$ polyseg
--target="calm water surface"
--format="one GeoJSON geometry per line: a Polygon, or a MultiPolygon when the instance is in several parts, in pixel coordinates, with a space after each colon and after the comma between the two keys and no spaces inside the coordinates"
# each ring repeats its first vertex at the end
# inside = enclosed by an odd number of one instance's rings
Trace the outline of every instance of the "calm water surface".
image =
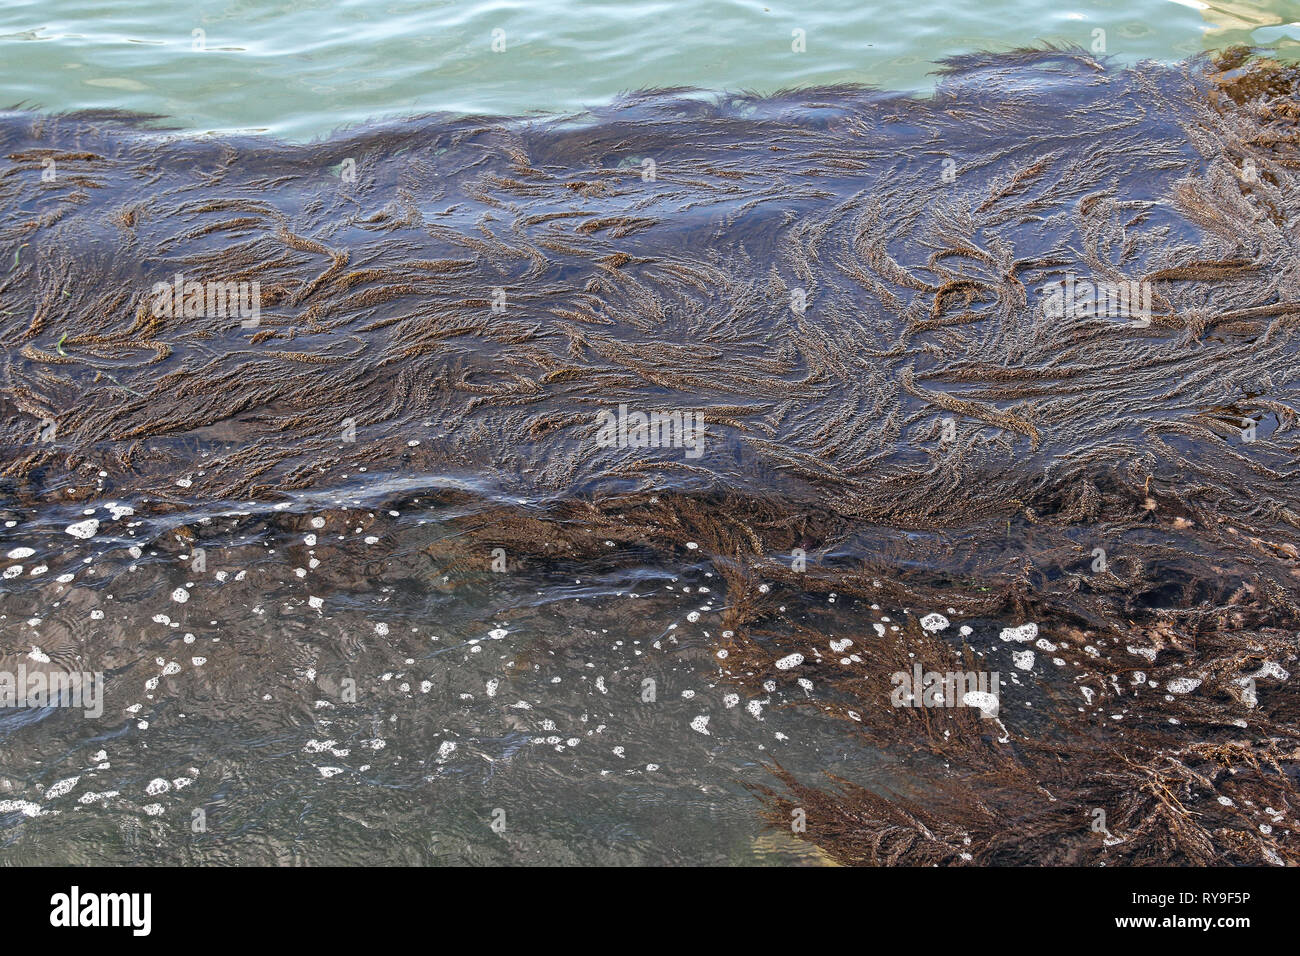
{"type": "Polygon", "coordinates": [[[0,8],[0,78],[9,102],[40,109],[117,108],[160,114],[186,130],[255,129],[302,140],[375,117],[441,110],[514,114],[531,110],[574,111],[607,101],[622,91],[677,86],[766,92],[808,84],[859,83],[899,89],[925,89],[936,59],[950,55],[1048,42],[1103,48],[1120,62],[1181,59],[1200,51],[1240,43],[1271,46],[1290,56],[1300,45],[1300,3],[1290,0],[1207,2],[1200,0],[992,0],[971,4],[920,5],[898,0],[831,0],[810,5],[706,0],[698,2],[442,2],[438,0],[239,2],[164,3],[123,0],[13,0],[0,8]]]}

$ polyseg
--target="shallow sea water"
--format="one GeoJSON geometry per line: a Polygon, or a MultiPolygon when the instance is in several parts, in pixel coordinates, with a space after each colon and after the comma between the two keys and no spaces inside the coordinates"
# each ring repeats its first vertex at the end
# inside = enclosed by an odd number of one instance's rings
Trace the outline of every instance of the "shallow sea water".
{"type": "Polygon", "coordinates": [[[722,677],[715,646],[726,593],[706,563],[644,564],[612,547],[608,563],[494,573],[433,556],[456,553],[457,510],[420,498],[300,511],[251,506],[245,513],[207,515],[192,524],[212,562],[202,575],[168,523],[99,510],[101,532],[85,543],[63,548],[61,528],[24,524],[23,540],[51,542],[40,558],[49,570],[8,581],[2,618],[9,663],[31,650],[107,672],[105,719],[88,719],[72,708],[10,713],[0,719],[6,852],[10,863],[677,863],[820,862],[816,850],[759,827],[745,783],[771,783],[761,763],[774,760],[803,774],[828,769],[863,782],[888,771],[882,754],[868,760],[833,722],[800,705],[813,694],[788,689],[756,696],[722,677]]]}
{"type": "MultiPolygon", "coordinates": [[[[465,486],[440,475],[409,474],[398,487],[354,474],[339,490],[254,502],[134,501],[118,504],[106,488],[83,503],[31,509],[6,499],[0,530],[0,661],[76,665],[107,674],[104,720],[66,709],[0,714],[0,849],[5,863],[516,864],[828,864],[817,848],[761,824],[750,785],[772,785],[771,762],[807,779],[825,773],[906,792],[910,780],[893,758],[849,734],[832,692],[791,680],[755,691],[717,654],[730,594],[708,554],[639,551],[610,541],[608,562],[514,561],[500,574],[456,545],[484,507],[458,496],[465,486]],[[83,541],[65,529],[93,517],[99,529],[83,541]]],[[[937,58],[1048,41],[1090,46],[1104,29],[1105,52],[1121,62],[1174,59],[1244,41],[1292,55],[1300,42],[1300,3],[1001,3],[939,11],[902,4],[822,3],[816,12],[751,3],[525,4],[325,3],[179,5],[56,1],[8,3],[0,12],[0,68],[11,103],[46,112],[108,108],[154,113],[184,134],[240,129],[296,141],[322,137],[343,125],[419,112],[576,112],[646,86],[770,92],[808,84],[858,83],[925,91],[937,58]]],[[[969,642],[1011,681],[1017,649],[997,636],[1020,619],[963,619],[944,606],[911,608],[776,592],[777,612],[829,635],[874,621],[886,630],[937,612],[972,630],[969,642]]],[[[1007,717],[1019,731],[1032,730],[1032,712],[1007,717]]],[[[1029,712],[1037,691],[1026,687],[1016,703],[1029,712]]],[[[513,500],[511,508],[545,510],[547,502],[513,500]]]]}
{"type": "Polygon", "coordinates": [[[518,114],[529,111],[572,112],[605,103],[623,91],[672,87],[769,93],[790,87],[850,83],[909,90],[928,89],[936,60],[961,53],[1003,50],[1045,42],[1101,49],[1122,65],[1145,59],[1169,61],[1234,44],[1269,46],[1290,57],[1300,46],[1300,4],[1292,0],[1084,0],[1064,5],[1040,0],[997,0],[972,4],[920,5],[894,0],[778,4],[759,0],[702,0],[698,2],[473,2],[286,0],[272,3],[214,2],[183,4],[129,0],[14,0],[0,8],[0,80],[9,104],[50,111],[104,107],[158,114],[185,131],[258,130],[297,141],[323,136],[344,125],[419,112],[518,114]]]}

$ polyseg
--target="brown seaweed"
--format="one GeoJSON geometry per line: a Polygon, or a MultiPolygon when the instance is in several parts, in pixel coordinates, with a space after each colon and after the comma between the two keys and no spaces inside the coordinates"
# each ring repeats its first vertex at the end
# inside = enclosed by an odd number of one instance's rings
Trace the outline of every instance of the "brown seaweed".
{"type": "Polygon", "coordinates": [[[171,140],[118,115],[0,116],[0,327],[5,353],[0,481],[9,507],[59,506],[111,494],[163,510],[334,486],[358,471],[449,478],[534,501],[533,510],[478,503],[457,544],[483,556],[503,544],[537,561],[591,561],[609,540],[671,552],[695,543],[728,585],[724,677],[757,695],[764,680],[794,680],[774,662],[827,643],[817,625],[783,610],[831,593],[898,606],[1050,622],[1064,665],[1039,689],[1038,723],[996,727],[973,711],[890,707],[888,674],[912,666],[980,665],[980,650],[917,625],[879,635],[866,620],[851,634],[861,660],[812,666],[840,701],[811,700],[869,745],[901,753],[915,786],[888,793],[841,780],[828,789],[773,767],[782,787],[760,792],[774,826],[806,812],[804,837],[844,863],[1294,863],[1300,725],[1294,688],[1264,665],[1294,669],[1298,651],[1297,330],[1300,326],[1295,70],[1241,58],[1110,71],[1078,51],[1046,50],[953,60],[931,99],[842,87],[708,102],[676,94],[637,94],[579,121],[436,117],[370,128],[304,147],[246,139],[171,140]],[[693,460],[676,448],[598,447],[597,412],[619,406],[697,411],[707,425],[706,454],[693,460]],[[1040,288],[1071,273],[1152,286],[1151,322],[1047,313],[1040,288]],[[236,316],[156,316],[150,290],[178,273],[200,282],[259,282],[260,325],[245,329],[236,316]],[[1195,679],[1194,696],[1148,689],[1195,679]]]}

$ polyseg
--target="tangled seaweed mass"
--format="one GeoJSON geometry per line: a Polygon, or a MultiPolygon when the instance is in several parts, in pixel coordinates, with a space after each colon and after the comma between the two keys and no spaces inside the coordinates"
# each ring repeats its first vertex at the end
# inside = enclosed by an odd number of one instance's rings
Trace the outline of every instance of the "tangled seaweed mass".
{"type": "MultiPolygon", "coordinates": [[[[293,502],[348,488],[361,471],[386,489],[383,509],[450,508],[456,533],[405,550],[410,575],[490,572],[497,551],[529,567],[587,568],[624,552],[710,567],[721,607],[710,650],[719,685],[744,699],[809,710],[898,767],[887,786],[796,772],[769,760],[771,786],[751,784],[761,813],[832,858],[850,864],[1300,864],[1300,709],[1295,688],[1300,612],[1297,380],[1300,376],[1300,139],[1295,70],[1245,57],[1111,70],[1076,49],[951,59],[932,98],[841,87],[707,101],[684,90],[639,94],[588,115],[559,119],[430,118],[375,126],[303,147],[230,137],[175,138],[125,115],[0,115],[0,323],[4,344],[0,478],[9,542],[42,534],[48,565],[76,565],[92,544],[61,532],[110,498],[159,523],[151,545],[184,565],[223,506],[286,506],[258,520],[306,530],[293,502]],[[892,674],[997,669],[1005,678],[996,720],[971,707],[894,707],[892,674]],[[698,415],[702,453],[598,439],[603,414],[621,408],[698,415]],[[177,278],[254,287],[258,321],[157,307],[177,278]],[[1149,289],[1149,311],[1051,310],[1042,289],[1072,277],[1149,289]]],[[[66,659],[107,654],[117,669],[150,667],[153,653],[65,626],[66,659]]],[[[52,579],[5,582],[37,614],[61,591],[52,579]]],[[[14,622],[0,650],[13,654],[33,643],[14,622]]]]}

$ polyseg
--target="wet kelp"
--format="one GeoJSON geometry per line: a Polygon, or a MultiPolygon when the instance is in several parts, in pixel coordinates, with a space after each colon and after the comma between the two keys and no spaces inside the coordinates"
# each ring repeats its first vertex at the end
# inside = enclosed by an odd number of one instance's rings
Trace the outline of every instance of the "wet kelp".
{"type": "Polygon", "coordinates": [[[805,700],[902,763],[915,785],[886,792],[845,782],[828,790],[775,768],[785,787],[762,792],[775,825],[804,812],[807,840],[852,863],[1295,862],[1296,788],[1297,525],[1297,138],[1294,72],[1242,60],[1111,70],[1077,50],[956,59],[932,99],[845,88],[709,100],[682,92],[640,94],[584,117],[523,121],[435,118],[377,127],[302,148],[233,137],[177,141],[120,116],[6,117],[0,122],[0,323],[5,343],[3,481],[13,513],[73,507],[111,495],[182,516],[197,503],[270,498],[374,476],[431,477],[467,490],[465,528],[429,566],[486,568],[495,547],[533,562],[593,562],[613,542],[711,562],[727,585],[719,673],[758,700],[772,683],[813,680],[805,700]],[[1042,661],[1002,695],[1002,714],[890,706],[890,673],[982,665],[1022,643],[1042,661]],[[704,454],[597,443],[599,412],[621,406],[697,412],[707,424],[704,454]],[[157,315],[154,286],[180,275],[199,282],[259,282],[260,318],[157,315]],[[1054,314],[1041,290],[1072,275],[1151,288],[1151,315],[1054,314]],[[877,611],[832,624],[850,657],[829,648],[831,599],[877,611]],[[920,613],[942,611],[975,627],[924,628],[920,613]]]}
{"type": "Polygon", "coordinates": [[[7,476],[19,492],[37,471],[71,475],[107,464],[121,486],[158,491],[189,463],[196,440],[211,452],[194,493],[221,498],[314,484],[357,463],[496,476],[508,488],[554,492],[691,475],[769,493],[774,482],[828,489],[837,512],[871,521],[960,521],[1005,509],[1008,493],[1042,481],[1086,499],[1085,475],[1130,459],[1161,488],[1157,461],[1253,512],[1285,471],[1288,447],[1272,431],[1288,422],[1289,338],[1298,308],[1291,228],[1293,128],[1284,108],[1212,108],[1202,77],[1160,67],[1108,73],[1082,54],[1040,54],[956,63],[932,100],[839,89],[712,103],[657,93],[570,121],[431,120],[386,127],[304,148],[237,139],[172,140],[113,118],[7,116],[3,125],[3,247],[7,476]],[[712,435],[708,467],[637,449],[592,450],[596,411],[620,404],[702,410],[712,435]],[[1068,273],[1153,283],[1155,310],[1148,329],[1122,319],[1045,319],[1037,288],[1068,273]],[[247,329],[228,317],[171,318],[152,315],[153,284],[187,281],[260,281],[260,327],[247,329]],[[1237,414],[1261,420],[1261,438],[1242,456],[1237,414]],[[340,447],[343,417],[356,419],[356,447],[340,447]],[[960,419],[955,441],[939,442],[942,416],[960,419]],[[57,440],[37,442],[39,421],[55,421],[57,440]],[[346,160],[354,163],[356,183],[336,178],[346,160]]]}

